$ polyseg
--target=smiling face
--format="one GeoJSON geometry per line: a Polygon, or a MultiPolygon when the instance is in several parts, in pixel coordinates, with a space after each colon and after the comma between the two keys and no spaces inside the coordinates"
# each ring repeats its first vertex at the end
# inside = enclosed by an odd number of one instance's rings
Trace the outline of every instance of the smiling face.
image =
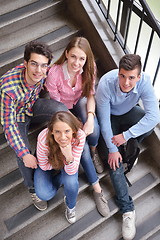
{"type": "Polygon", "coordinates": [[[140,78],[139,69],[135,68],[134,70],[130,70],[128,71],[122,68],[119,71],[119,75],[118,73],[119,79],[119,84],[121,91],[127,93],[131,91],[136,85],[136,84],[139,80],[140,78]]]}
{"type": "Polygon", "coordinates": [[[67,64],[68,72],[74,74],[81,70],[86,62],[87,57],[84,51],[82,50],[78,47],[74,47],[70,49],[68,53],[66,50],[65,54],[67,59],[67,64]]]}
{"type": "Polygon", "coordinates": [[[31,55],[29,61],[24,61],[24,66],[26,67],[25,76],[27,83],[32,86],[33,85],[34,85],[38,82],[45,77],[46,77],[46,73],[48,68],[48,58],[42,55],[35,53],[31,53],[31,55]]]}
{"type": "Polygon", "coordinates": [[[62,147],[64,147],[71,143],[73,136],[73,131],[71,127],[66,123],[61,121],[56,121],[58,122],[54,122],[56,123],[54,124],[52,133],[56,142],[62,147]]]}

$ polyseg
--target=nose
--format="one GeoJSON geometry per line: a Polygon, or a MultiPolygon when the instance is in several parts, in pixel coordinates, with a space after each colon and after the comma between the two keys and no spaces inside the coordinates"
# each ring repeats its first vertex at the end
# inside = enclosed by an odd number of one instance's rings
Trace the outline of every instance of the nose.
{"type": "Polygon", "coordinates": [[[79,64],[79,60],[77,59],[75,59],[74,64],[77,65],[79,64]]]}
{"type": "Polygon", "coordinates": [[[65,139],[65,133],[63,131],[61,134],[61,138],[64,139],[65,139]]]}
{"type": "Polygon", "coordinates": [[[37,65],[37,69],[36,67],[37,72],[40,72],[41,70],[41,65],[37,65]]]}
{"type": "Polygon", "coordinates": [[[129,85],[129,78],[126,77],[125,80],[125,85],[129,85]]]}

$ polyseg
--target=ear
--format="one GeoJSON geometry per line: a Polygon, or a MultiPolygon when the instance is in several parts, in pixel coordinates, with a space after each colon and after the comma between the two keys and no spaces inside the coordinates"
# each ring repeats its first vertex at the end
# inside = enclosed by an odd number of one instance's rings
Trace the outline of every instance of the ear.
{"type": "Polygon", "coordinates": [[[26,69],[27,66],[27,62],[28,61],[24,60],[24,65],[26,69]]]}
{"type": "Polygon", "coordinates": [[[68,60],[68,53],[66,49],[65,54],[65,56],[68,60]]]}
{"type": "Polygon", "coordinates": [[[139,73],[138,78],[138,82],[140,80],[141,76],[139,73]]]}

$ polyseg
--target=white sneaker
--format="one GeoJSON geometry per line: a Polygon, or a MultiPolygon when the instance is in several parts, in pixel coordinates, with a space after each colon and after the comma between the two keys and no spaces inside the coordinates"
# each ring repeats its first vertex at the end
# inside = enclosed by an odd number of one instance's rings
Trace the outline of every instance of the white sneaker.
{"type": "Polygon", "coordinates": [[[76,214],[75,207],[71,209],[67,207],[69,206],[66,205],[66,197],[64,197],[64,201],[66,206],[65,215],[66,218],[69,223],[72,224],[76,222],[76,214]]]}
{"type": "Polygon", "coordinates": [[[135,218],[136,218],[135,215],[135,210],[133,211],[124,213],[122,217],[123,217],[122,230],[122,235],[124,239],[125,240],[132,240],[134,237],[136,233],[135,218]]]}

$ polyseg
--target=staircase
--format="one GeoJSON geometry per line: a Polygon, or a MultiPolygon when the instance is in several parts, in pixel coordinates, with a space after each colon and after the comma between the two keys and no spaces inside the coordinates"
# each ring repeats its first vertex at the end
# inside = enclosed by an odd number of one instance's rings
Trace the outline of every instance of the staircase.
{"type": "MultiPolygon", "coordinates": [[[[12,149],[7,145],[0,124],[0,240],[82,240],[117,240],[122,238],[121,233],[121,216],[114,201],[114,193],[107,170],[102,174],[99,175],[101,185],[108,200],[111,212],[111,216],[108,218],[101,217],[97,211],[93,199],[91,187],[89,185],[82,169],[80,169],[79,180],[80,185],[77,206],[77,222],[71,225],[66,221],[64,215],[63,190],[61,187],[55,198],[49,201],[47,210],[42,212],[38,211],[33,205],[27,190],[24,186],[22,180],[17,164],[15,155],[12,149]]],[[[0,12],[0,38],[1,42],[0,51],[0,75],[23,61],[23,53],[25,44],[30,41],[36,39],[44,41],[49,44],[55,56],[54,60],[58,57],[66,45],[73,36],[84,34],[89,40],[93,48],[101,74],[106,71],[116,66],[117,59],[109,55],[107,48],[107,44],[101,39],[103,26],[96,27],[95,21],[99,22],[100,14],[96,20],[95,10],[92,5],[88,5],[90,1],[69,0],[23,0],[5,1],[0,0],[1,7],[0,12]],[[99,62],[107,58],[109,60],[108,69],[99,62]],[[95,41],[99,46],[99,52],[95,45],[95,41]]],[[[160,240],[160,165],[159,161],[160,155],[159,144],[160,134],[160,128],[158,125],[153,134],[143,143],[138,163],[128,175],[128,177],[133,186],[129,188],[130,193],[134,200],[137,214],[137,229],[136,240],[160,240]]],[[[34,126],[30,132],[29,139],[34,150],[35,147],[37,134],[44,127],[40,126],[34,126]]],[[[109,32],[105,36],[109,39],[109,32]]],[[[118,49],[119,55],[123,54],[118,49]]]]}

